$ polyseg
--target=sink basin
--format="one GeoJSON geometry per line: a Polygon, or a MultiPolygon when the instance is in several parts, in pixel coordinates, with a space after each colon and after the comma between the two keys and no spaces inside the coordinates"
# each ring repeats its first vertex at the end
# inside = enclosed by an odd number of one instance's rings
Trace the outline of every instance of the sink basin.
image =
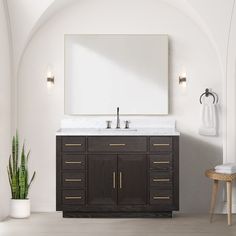
{"type": "Polygon", "coordinates": [[[134,128],[125,129],[123,128],[118,129],[112,128],[109,129],[105,128],[102,128],[98,129],[98,131],[103,132],[135,132],[138,130],[134,128]]]}

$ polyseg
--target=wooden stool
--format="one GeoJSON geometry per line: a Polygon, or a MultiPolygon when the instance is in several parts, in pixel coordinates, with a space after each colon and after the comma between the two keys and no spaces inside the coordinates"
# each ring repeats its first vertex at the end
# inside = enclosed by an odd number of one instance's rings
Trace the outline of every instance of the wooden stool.
{"type": "Polygon", "coordinates": [[[216,202],[217,193],[219,185],[219,181],[225,181],[227,186],[227,207],[228,221],[228,225],[231,225],[232,223],[232,183],[235,178],[236,180],[236,173],[232,174],[227,174],[214,172],[216,171],[212,169],[205,171],[206,178],[207,177],[214,180],[212,191],[211,201],[210,212],[210,221],[212,222],[213,215],[216,202]]]}

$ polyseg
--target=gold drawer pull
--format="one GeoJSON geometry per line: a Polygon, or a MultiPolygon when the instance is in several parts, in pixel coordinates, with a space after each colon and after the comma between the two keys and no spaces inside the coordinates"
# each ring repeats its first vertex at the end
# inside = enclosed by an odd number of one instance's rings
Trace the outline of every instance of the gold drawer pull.
{"type": "Polygon", "coordinates": [[[154,178],[153,181],[156,182],[170,182],[170,179],[168,178],[164,179],[160,179],[154,178]]]}
{"type": "Polygon", "coordinates": [[[78,147],[83,145],[80,143],[68,143],[64,145],[67,147],[78,147]]]}
{"type": "Polygon", "coordinates": [[[82,162],[80,161],[65,161],[66,164],[82,164],[82,162]]]}
{"type": "Polygon", "coordinates": [[[119,175],[119,186],[121,190],[122,188],[122,172],[120,172],[119,175]]]}
{"type": "Polygon", "coordinates": [[[83,198],[80,196],[72,196],[74,197],[70,196],[66,196],[65,199],[68,200],[76,200],[77,199],[78,200],[83,198]]]}
{"type": "Polygon", "coordinates": [[[170,144],[164,144],[166,143],[161,144],[157,143],[154,143],[153,146],[170,146],[170,144]]]}
{"type": "Polygon", "coordinates": [[[116,189],[116,172],[113,172],[113,189],[116,189]]]}
{"type": "Polygon", "coordinates": [[[81,179],[65,179],[66,182],[81,182],[83,180],[81,179]]]}
{"type": "Polygon", "coordinates": [[[170,164],[170,161],[154,161],[153,164],[170,164]]]}
{"type": "Polygon", "coordinates": [[[111,143],[111,144],[108,145],[110,146],[114,146],[115,147],[122,146],[126,146],[126,144],[120,143],[122,144],[117,143],[113,144],[115,143],[111,143]]]}
{"type": "Polygon", "coordinates": [[[168,200],[171,198],[168,196],[154,196],[153,199],[156,200],[168,200]]]}

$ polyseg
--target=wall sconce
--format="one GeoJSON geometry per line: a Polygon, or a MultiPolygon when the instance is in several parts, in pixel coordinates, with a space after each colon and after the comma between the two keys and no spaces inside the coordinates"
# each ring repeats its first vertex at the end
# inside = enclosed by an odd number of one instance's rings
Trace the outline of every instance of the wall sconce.
{"type": "Polygon", "coordinates": [[[186,87],[187,83],[186,73],[182,73],[179,77],[179,85],[180,85],[184,87],[186,87]]]}
{"type": "Polygon", "coordinates": [[[47,73],[47,87],[50,88],[54,85],[54,76],[52,71],[50,70],[48,70],[47,73]]]}

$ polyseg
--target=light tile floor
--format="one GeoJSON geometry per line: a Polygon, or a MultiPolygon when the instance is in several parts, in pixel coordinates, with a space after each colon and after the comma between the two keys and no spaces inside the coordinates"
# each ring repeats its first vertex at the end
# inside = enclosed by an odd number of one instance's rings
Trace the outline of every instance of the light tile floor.
{"type": "Polygon", "coordinates": [[[227,224],[227,220],[226,215],[215,215],[213,223],[209,223],[209,219],[207,215],[188,215],[180,214],[176,215],[171,219],[136,219],[126,219],[122,218],[116,219],[84,219],[78,218],[74,219],[62,218],[61,213],[36,213],[31,215],[30,219],[17,220],[15,219],[7,219],[0,223],[0,236],[236,236],[236,216],[233,217],[233,225],[229,227],[227,224]]]}

